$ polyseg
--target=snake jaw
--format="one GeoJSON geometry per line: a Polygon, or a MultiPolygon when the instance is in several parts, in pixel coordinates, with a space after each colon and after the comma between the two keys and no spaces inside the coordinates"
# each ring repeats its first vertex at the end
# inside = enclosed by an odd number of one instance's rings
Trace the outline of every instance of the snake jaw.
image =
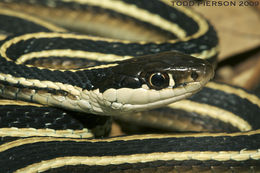
{"type": "MultiPolygon", "coordinates": [[[[116,101],[111,104],[111,109],[116,108],[116,110],[109,110],[110,114],[123,114],[116,111],[119,110],[124,113],[132,112],[136,112],[140,111],[147,110],[163,106],[177,101],[186,98],[190,96],[201,89],[202,87],[200,83],[196,82],[197,83],[190,84],[184,87],[178,88],[177,90],[169,89],[165,89],[161,91],[152,90],[138,89],[134,90],[126,89],[122,89],[114,91],[118,96],[116,101]]],[[[108,93],[112,94],[108,92],[104,94],[105,97],[108,93]]]]}
{"type": "Polygon", "coordinates": [[[92,95],[89,99],[93,101],[91,103],[87,102],[87,110],[91,109],[93,114],[114,115],[118,115],[126,113],[135,112],[151,109],[163,106],[177,101],[188,97],[198,91],[206,84],[206,80],[202,82],[196,82],[190,83],[185,86],[173,89],[168,88],[161,91],[146,89],[142,88],[136,89],[123,88],[119,89],[110,89],[102,93],[98,90],[93,91],[96,94],[88,94],[92,95]]]}

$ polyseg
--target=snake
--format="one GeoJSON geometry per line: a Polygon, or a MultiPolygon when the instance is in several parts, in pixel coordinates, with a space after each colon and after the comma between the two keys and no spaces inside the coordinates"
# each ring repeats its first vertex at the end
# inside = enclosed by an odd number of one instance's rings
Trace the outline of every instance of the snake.
{"type": "Polygon", "coordinates": [[[173,1],[165,0],[75,0],[0,0],[0,7],[0,137],[0,173],[35,173],[44,172],[48,173],[69,172],[163,172],[260,172],[260,98],[253,93],[242,88],[212,81],[217,64],[217,57],[219,53],[219,43],[217,34],[213,26],[201,15],[189,8],[172,6],[173,1]],[[107,137],[111,129],[111,117],[124,121],[164,129],[168,133],[158,133],[107,137]]]}

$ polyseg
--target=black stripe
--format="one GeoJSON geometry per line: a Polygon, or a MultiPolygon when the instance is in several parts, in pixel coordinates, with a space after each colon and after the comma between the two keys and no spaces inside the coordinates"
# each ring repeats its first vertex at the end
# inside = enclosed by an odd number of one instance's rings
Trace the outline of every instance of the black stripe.
{"type": "Polygon", "coordinates": [[[225,162],[215,161],[202,161],[191,160],[187,161],[160,161],[143,163],[125,164],[115,165],[101,166],[93,165],[95,166],[81,165],[71,165],[58,168],[51,169],[43,173],[62,173],[66,172],[87,173],[104,173],[111,172],[115,173],[124,172],[139,173],[143,171],[148,172],[199,172],[203,171],[212,172],[221,172],[225,171],[238,172],[255,172],[260,171],[259,161],[255,160],[243,161],[244,162],[232,161],[225,162]]]}
{"type": "Polygon", "coordinates": [[[65,130],[69,129],[74,130],[81,130],[84,128],[91,130],[95,130],[96,127],[99,126],[99,130],[97,136],[105,136],[109,132],[110,128],[108,127],[104,127],[104,131],[101,130],[101,127],[105,125],[110,118],[109,116],[98,116],[94,115],[75,112],[59,109],[51,107],[38,107],[30,106],[8,105],[0,106],[0,128],[9,128],[13,127],[22,128],[48,129],[61,130],[65,130]]]}
{"type": "MultiPolygon", "coordinates": [[[[52,71],[45,69],[40,70],[40,69],[32,67],[33,68],[29,68],[23,65],[18,65],[12,62],[5,61],[3,58],[0,58],[0,73],[9,74],[13,75],[15,77],[23,77],[29,79],[37,79],[43,81],[47,80],[48,81],[56,82],[60,82],[64,84],[68,84],[80,87],[84,89],[90,90],[94,88],[92,82],[96,81],[101,81],[107,76],[111,76],[112,74],[111,69],[107,68],[103,69],[96,69],[89,71],[89,70],[74,72],[67,71],[63,72],[56,70],[57,71],[52,71]]],[[[20,88],[24,88],[25,87],[20,84],[14,84],[13,86],[20,88]]],[[[2,81],[0,82],[6,85],[6,81],[2,81]]],[[[98,87],[100,86],[96,86],[94,87],[98,87]]]]}
{"type": "Polygon", "coordinates": [[[42,32],[46,32],[50,31],[50,30],[42,26],[24,19],[12,16],[8,16],[6,15],[0,14],[0,26],[1,30],[5,31],[5,34],[10,36],[11,35],[19,35],[25,33],[42,32]]]}
{"type": "Polygon", "coordinates": [[[72,118],[72,117],[68,112],[53,108],[49,107],[41,107],[27,106],[8,105],[4,106],[0,106],[0,128],[8,128],[12,127],[23,128],[27,128],[46,129],[46,128],[58,130],[62,130],[69,129],[78,130],[83,129],[83,125],[78,121],[77,120],[72,118]]]}
{"type": "Polygon", "coordinates": [[[5,143],[15,141],[16,140],[21,138],[16,137],[2,136],[1,134],[0,139],[0,146],[5,143]]]}
{"type": "Polygon", "coordinates": [[[4,151],[0,153],[0,164],[1,168],[11,168],[15,170],[24,166],[39,162],[42,160],[49,160],[57,157],[72,156],[114,156],[118,155],[141,154],[157,152],[168,152],[175,151],[179,152],[188,151],[240,151],[245,149],[248,150],[255,150],[259,149],[260,139],[260,134],[249,136],[223,137],[200,137],[198,138],[190,137],[178,139],[179,138],[153,139],[125,141],[103,142],[94,143],[86,142],[75,142],[71,141],[57,142],[43,142],[24,145],[12,148],[8,150],[4,151]]]}
{"type": "Polygon", "coordinates": [[[259,107],[248,100],[242,98],[237,95],[224,92],[225,91],[217,90],[207,87],[205,87],[198,93],[192,96],[189,100],[197,102],[214,106],[228,111],[231,112],[245,120],[251,125],[253,129],[259,129],[260,127],[260,116],[256,116],[260,114],[260,109],[259,107]]]}
{"type": "Polygon", "coordinates": [[[72,58],[64,56],[60,57],[56,56],[51,56],[47,57],[39,57],[28,60],[24,62],[24,64],[29,65],[33,65],[39,67],[49,67],[53,69],[54,68],[60,67],[67,68],[67,66],[70,67],[72,66],[73,67],[68,69],[74,69],[90,67],[96,66],[104,64],[109,64],[109,62],[105,62],[94,60],[84,58],[80,58],[74,57],[72,58]]]}

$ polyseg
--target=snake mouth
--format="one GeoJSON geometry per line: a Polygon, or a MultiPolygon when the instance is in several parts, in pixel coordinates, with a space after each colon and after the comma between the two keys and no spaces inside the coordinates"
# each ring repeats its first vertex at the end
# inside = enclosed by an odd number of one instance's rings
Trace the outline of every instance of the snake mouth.
{"type": "Polygon", "coordinates": [[[172,89],[165,89],[161,91],[151,90],[146,90],[142,88],[134,90],[123,88],[125,89],[120,89],[116,91],[117,95],[125,94],[125,97],[129,97],[127,101],[119,98],[119,99],[109,104],[111,106],[108,108],[104,108],[104,114],[112,115],[116,116],[120,116],[120,114],[128,113],[132,112],[136,112],[153,109],[156,108],[161,107],[188,97],[199,91],[205,85],[209,79],[206,79],[202,81],[204,82],[195,82],[189,83],[184,86],[178,88],[172,89]],[[138,98],[136,98],[137,96],[138,94],[138,98]]]}
{"type": "Polygon", "coordinates": [[[156,108],[167,105],[172,103],[186,98],[194,94],[200,90],[202,89],[202,87],[207,83],[193,82],[191,83],[189,83],[184,86],[174,89],[166,89],[160,92],[158,93],[160,94],[155,94],[154,91],[148,91],[147,93],[149,100],[149,101],[141,103],[141,102],[133,104],[128,104],[122,105],[122,112],[135,112],[147,110],[156,108]]]}

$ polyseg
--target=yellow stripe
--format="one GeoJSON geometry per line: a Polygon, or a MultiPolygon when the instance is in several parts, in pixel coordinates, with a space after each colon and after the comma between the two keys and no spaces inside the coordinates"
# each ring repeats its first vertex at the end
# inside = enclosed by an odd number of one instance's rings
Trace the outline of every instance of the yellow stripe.
{"type": "Polygon", "coordinates": [[[63,72],[68,71],[72,72],[83,71],[87,70],[100,69],[108,68],[113,67],[119,65],[116,63],[112,63],[114,64],[105,64],[94,66],[88,67],[77,69],[56,69],[45,67],[39,67],[32,65],[25,65],[25,66],[30,68],[35,67],[41,70],[43,69],[47,69],[51,71],[59,71],[63,72]]]}
{"type": "Polygon", "coordinates": [[[213,47],[212,49],[201,51],[203,52],[191,54],[191,56],[193,56],[197,58],[203,59],[207,59],[215,56],[219,51],[219,47],[217,46],[218,47],[213,47]]]}
{"type": "Polygon", "coordinates": [[[160,160],[161,161],[168,161],[172,160],[179,161],[194,160],[205,161],[209,160],[220,161],[224,162],[227,161],[245,161],[251,159],[256,160],[260,159],[260,150],[251,150],[247,151],[243,150],[241,151],[224,151],[214,152],[210,151],[198,152],[197,151],[193,152],[189,151],[185,152],[174,152],[158,153],[144,154],[124,155],[110,156],[90,157],[84,156],[60,157],[49,160],[42,161],[38,163],[34,163],[14,172],[17,173],[29,173],[42,172],[46,171],[50,169],[57,168],[70,165],[90,165],[88,166],[101,165],[103,166],[108,165],[116,165],[128,163],[130,164],[139,163],[144,163],[156,161],[160,160]]]}
{"type": "Polygon", "coordinates": [[[241,89],[232,87],[224,84],[220,84],[212,82],[209,82],[206,86],[210,88],[217,89],[215,90],[220,90],[227,93],[232,94],[238,95],[240,97],[248,100],[252,103],[256,105],[260,108],[260,101],[259,97],[258,97],[255,95],[248,93],[245,91],[241,89]]]}
{"type": "Polygon", "coordinates": [[[6,39],[8,37],[6,35],[0,34],[0,41],[6,39]]]}
{"type": "Polygon", "coordinates": [[[176,138],[195,137],[197,138],[202,137],[222,137],[222,136],[226,137],[243,136],[243,135],[247,136],[252,135],[256,135],[260,134],[260,129],[258,129],[258,130],[246,132],[228,133],[188,133],[182,134],[184,133],[170,134],[155,134],[139,135],[125,136],[119,137],[115,137],[107,139],[97,140],[99,139],[94,140],[90,140],[94,142],[104,141],[108,142],[113,141],[117,141],[124,140],[122,141],[136,140],[155,139],[172,138],[176,138]]]}
{"type": "Polygon", "coordinates": [[[71,94],[75,96],[78,95],[80,95],[80,93],[82,90],[81,88],[67,84],[63,84],[59,82],[46,81],[42,81],[35,79],[26,79],[22,77],[14,77],[9,74],[6,74],[0,73],[0,80],[5,81],[11,84],[18,84],[18,83],[22,85],[30,87],[32,86],[40,88],[46,88],[58,90],[62,90],[66,91],[71,94]]]}
{"type": "Polygon", "coordinates": [[[204,116],[208,116],[212,118],[220,120],[224,122],[232,124],[235,127],[242,131],[247,131],[252,130],[252,128],[250,124],[238,116],[226,110],[213,106],[207,104],[203,104],[195,102],[188,100],[181,100],[181,101],[168,105],[170,107],[176,109],[180,109],[185,110],[189,112],[194,112],[200,114],[204,116]]]}
{"type": "MultiPolygon", "coordinates": [[[[61,138],[43,137],[34,137],[30,138],[18,139],[17,140],[5,143],[1,145],[0,146],[0,152],[6,151],[6,150],[20,146],[28,144],[31,144],[39,142],[45,142],[62,141],[81,141],[83,140],[79,140],[68,138],[67,139],[61,138]]],[[[2,130],[3,131],[1,135],[1,129],[0,130],[1,137],[9,136],[8,131],[9,130],[15,132],[13,131],[18,130],[20,129],[9,128],[4,129],[6,130],[2,130]]],[[[13,133],[14,136],[11,137],[22,137],[23,135],[22,133],[22,136],[18,134],[17,135],[13,133]]],[[[19,133],[21,133],[20,131],[19,133]]]]}
{"type": "Polygon", "coordinates": [[[3,106],[9,105],[24,106],[31,106],[42,107],[44,106],[39,104],[27,102],[16,100],[10,100],[0,99],[0,105],[3,106]]]}
{"type": "Polygon", "coordinates": [[[102,62],[106,62],[119,61],[129,59],[134,57],[130,56],[120,56],[113,54],[107,54],[96,52],[92,52],[76,50],[66,49],[61,49],[57,50],[47,50],[38,52],[34,52],[26,54],[23,55],[16,60],[17,65],[18,64],[22,64],[25,62],[34,58],[48,58],[52,56],[59,57],[78,58],[83,58],[85,59],[98,61],[102,62]]]}
{"type": "MultiPolygon", "coordinates": [[[[40,136],[59,137],[78,138],[89,138],[93,137],[93,135],[88,129],[76,130],[67,129],[65,130],[61,130],[47,129],[49,128],[44,129],[26,128],[20,128],[12,127],[10,128],[0,128],[0,136],[3,137],[9,136],[12,137],[21,137],[40,136]]],[[[0,148],[0,152],[2,149],[2,145],[0,148]]]]}

